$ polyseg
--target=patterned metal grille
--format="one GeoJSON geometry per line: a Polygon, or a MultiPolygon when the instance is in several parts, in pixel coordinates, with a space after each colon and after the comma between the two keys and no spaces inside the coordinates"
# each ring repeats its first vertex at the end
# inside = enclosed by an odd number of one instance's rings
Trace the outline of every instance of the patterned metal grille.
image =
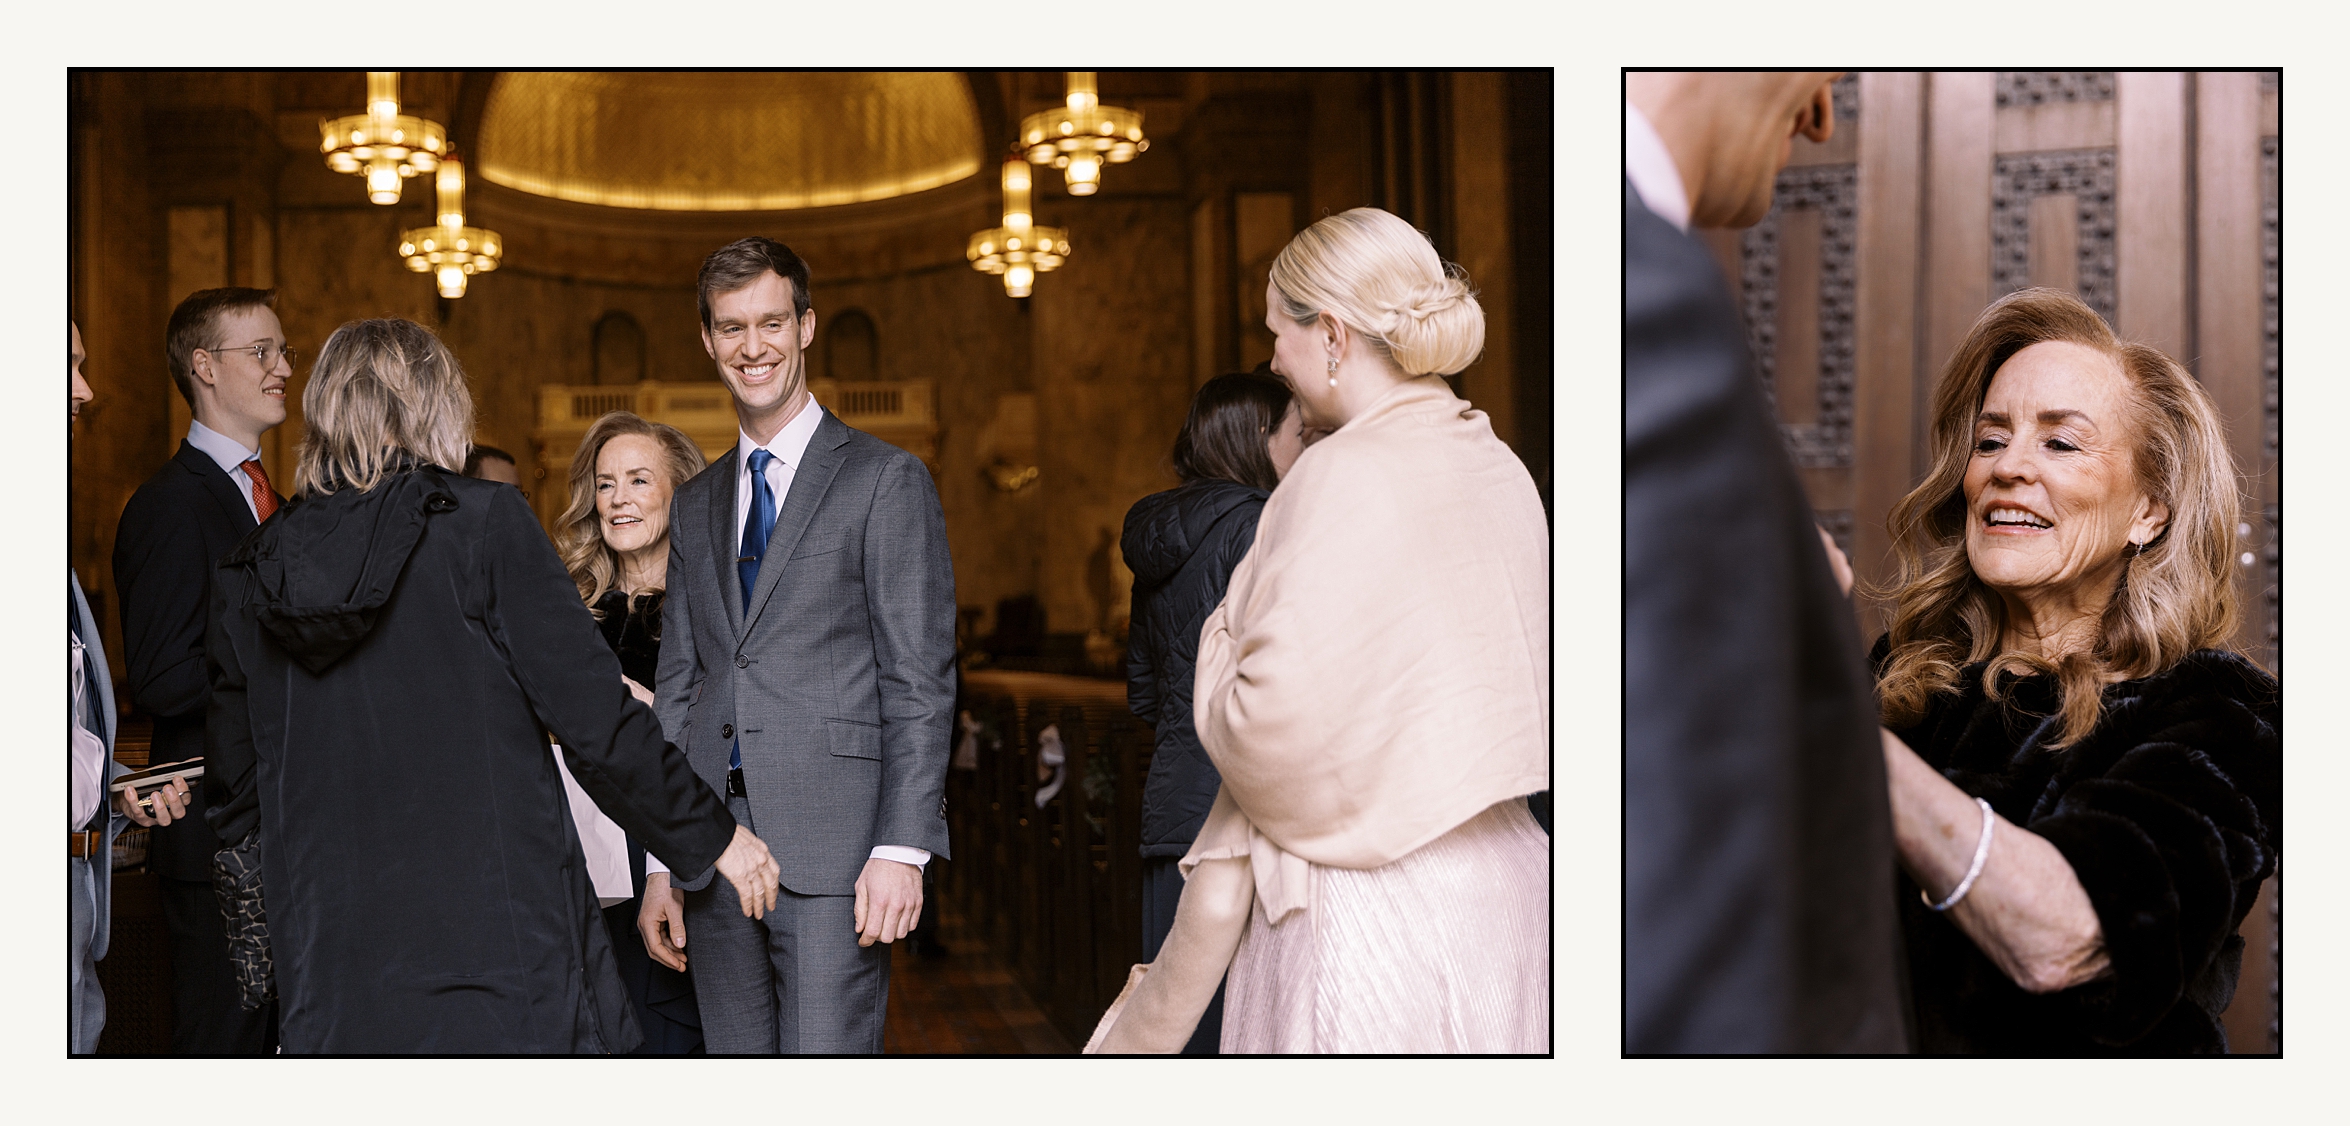
{"type": "Polygon", "coordinates": [[[1995,81],[1996,103],[1999,108],[2040,106],[2051,103],[2109,101],[2115,98],[2115,71],[2004,71],[1997,72],[1995,81]]]}
{"type": "Polygon", "coordinates": [[[1804,467],[1849,467],[1852,463],[1852,410],[1855,373],[1855,255],[1857,228],[1857,168],[1856,164],[1800,166],[1782,171],[1777,179],[1773,207],[1764,219],[1746,231],[1741,240],[1741,276],[1744,310],[1757,372],[1775,403],[1780,219],[1786,211],[1807,207],[1821,212],[1818,411],[1816,423],[1781,425],[1795,463],[1804,467]]]}
{"type": "Polygon", "coordinates": [[[2030,285],[2029,252],[2031,201],[2038,196],[2067,192],[2077,199],[2077,295],[2111,324],[2115,318],[2115,151],[2107,148],[2011,154],[1996,157],[1991,220],[1994,295],[2001,296],[2030,285]]]}

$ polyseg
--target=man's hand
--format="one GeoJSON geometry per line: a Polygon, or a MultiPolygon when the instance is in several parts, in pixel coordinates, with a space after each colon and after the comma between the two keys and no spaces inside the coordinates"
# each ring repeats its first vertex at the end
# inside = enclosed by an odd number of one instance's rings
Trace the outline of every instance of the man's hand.
{"type": "Polygon", "coordinates": [[[686,932],[682,902],[683,893],[670,887],[670,873],[654,872],[647,874],[637,925],[647,951],[654,960],[673,970],[682,971],[686,969],[686,932]],[[666,922],[667,934],[662,930],[666,922]]]}
{"type": "Polygon", "coordinates": [[[775,905],[779,882],[779,870],[767,846],[747,828],[737,824],[733,840],[715,864],[718,872],[729,880],[736,891],[746,917],[763,919],[764,914],[775,905]]]}
{"type": "Polygon", "coordinates": [[[918,923],[922,905],[921,869],[917,866],[873,857],[868,861],[855,885],[855,925],[859,933],[859,947],[868,947],[876,941],[890,943],[904,937],[918,923]]]}
{"type": "Polygon", "coordinates": [[[116,808],[136,824],[145,827],[161,827],[187,816],[186,801],[189,789],[185,778],[176,778],[165,785],[144,792],[151,800],[146,809],[141,806],[139,793],[135,790],[118,791],[115,795],[116,808]]]}
{"type": "Polygon", "coordinates": [[[624,683],[636,699],[648,707],[654,707],[656,702],[653,692],[638,682],[624,675],[623,679],[624,683]]]}

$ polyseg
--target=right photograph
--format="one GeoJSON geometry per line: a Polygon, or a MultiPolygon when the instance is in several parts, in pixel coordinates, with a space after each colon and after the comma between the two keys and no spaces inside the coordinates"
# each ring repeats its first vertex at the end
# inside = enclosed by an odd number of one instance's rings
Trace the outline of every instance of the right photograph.
{"type": "Polygon", "coordinates": [[[2280,264],[2281,71],[1983,71],[1943,72],[1623,72],[1623,1054],[1886,1054],[2025,1056],[2281,1054],[2280,264]]]}

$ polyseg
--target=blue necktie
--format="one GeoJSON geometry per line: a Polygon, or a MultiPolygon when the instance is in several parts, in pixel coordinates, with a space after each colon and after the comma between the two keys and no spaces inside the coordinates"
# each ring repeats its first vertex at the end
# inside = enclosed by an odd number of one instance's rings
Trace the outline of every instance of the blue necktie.
{"type": "MultiPolygon", "coordinates": [[[[762,560],[774,527],[777,513],[765,471],[776,457],[766,449],[754,449],[749,458],[751,497],[741,536],[738,566],[744,614],[748,616],[762,560]]],[[[740,770],[739,738],[730,752],[730,769],[740,770]]]]}

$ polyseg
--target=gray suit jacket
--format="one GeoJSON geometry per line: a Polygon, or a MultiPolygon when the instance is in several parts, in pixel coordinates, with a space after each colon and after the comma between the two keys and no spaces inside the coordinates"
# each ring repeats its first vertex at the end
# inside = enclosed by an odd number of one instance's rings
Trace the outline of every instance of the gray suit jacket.
{"type": "MultiPolygon", "coordinates": [[[[95,692],[103,720],[100,736],[106,748],[106,778],[109,783],[129,771],[113,759],[116,731],[116,709],[110,674],[96,622],[76,577],[69,568],[70,592],[89,660],[90,691],[95,692]]],[[[108,810],[102,851],[93,857],[96,914],[91,953],[92,959],[103,959],[109,949],[111,868],[114,840],[128,820],[112,807],[111,794],[101,796],[101,807],[108,810]]]]}
{"type": "MultiPolygon", "coordinates": [[[[752,824],[775,856],[785,889],[808,895],[850,895],[873,846],[898,844],[948,856],[943,794],[952,714],[955,611],[952,570],[940,503],[925,467],[909,453],[852,428],[827,411],[796,468],[745,614],[737,568],[737,459],[730,453],[678,489],[673,499],[656,709],[665,731],[706,781],[724,793],[731,745],[739,739],[752,824]]],[[[680,873],[677,886],[698,889],[710,873],[680,873]]]]}

